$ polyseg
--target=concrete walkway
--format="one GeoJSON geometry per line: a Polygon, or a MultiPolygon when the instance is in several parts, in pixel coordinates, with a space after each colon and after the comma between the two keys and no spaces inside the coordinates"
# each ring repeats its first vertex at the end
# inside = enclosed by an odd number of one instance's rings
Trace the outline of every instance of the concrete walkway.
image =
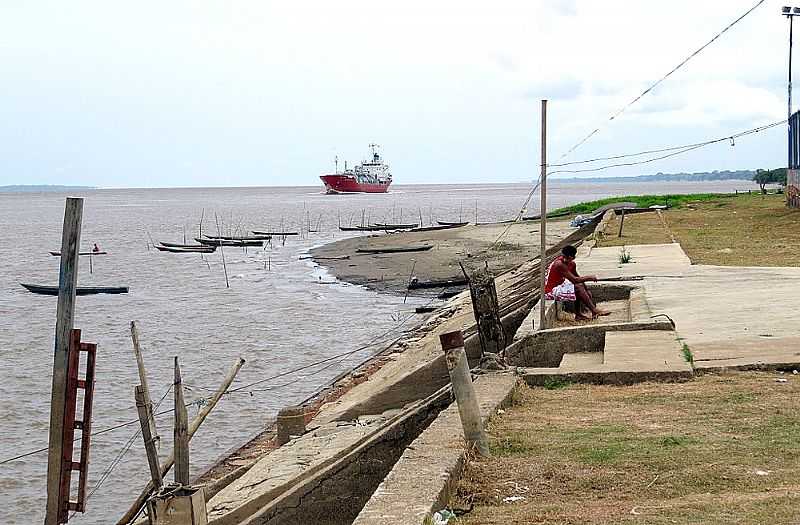
{"type": "Polygon", "coordinates": [[[800,341],[795,324],[796,313],[800,308],[800,267],[726,267],[691,264],[679,244],[637,245],[627,247],[633,257],[633,263],[619,264],[619,247],[593,248],[586,257],[578,259],[578,269],[583,274],[595,273],[601,277],[646,276],[641,283],[652,315],[666,314],[674,321],[677,334],[693,353],[696,369],[800,367],[800,341]]]}

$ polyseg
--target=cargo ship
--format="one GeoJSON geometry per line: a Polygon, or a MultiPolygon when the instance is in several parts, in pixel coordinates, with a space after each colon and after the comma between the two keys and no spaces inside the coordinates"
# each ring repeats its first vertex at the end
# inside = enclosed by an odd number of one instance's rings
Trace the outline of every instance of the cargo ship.
{"type": "Polygon", "coordinates": [[[330,194],[351,193],[386,193],[392,181],[392,177],[388,165],[384,163],[380,155],[376,151],[379,146],[375,144],[370,144],[372,156],[370,161],[364,161],[352,169],[348,170],[346,162],[344,172],[338,172],[338,157],[335,162],[335,173],[319,176],[325,185],[326,193],[330,194]]]}

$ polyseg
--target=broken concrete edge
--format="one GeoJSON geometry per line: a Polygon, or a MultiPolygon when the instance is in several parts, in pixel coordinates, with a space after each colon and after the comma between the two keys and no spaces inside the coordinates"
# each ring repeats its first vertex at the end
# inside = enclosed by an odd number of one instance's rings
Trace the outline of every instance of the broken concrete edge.
{"type": "Polygon", "coordinates": [[[800,370],[800,359],[792,362],[752,363],[733,365],[713,365],[705,363],[718,363],[719,361],[701,360],[694,360],[693,367],[696,375],[720,373],[735,371],[773,371],[790,372],[800,370]]]}
{"type": "Polygon", "coordinates": [[[639,371],[561,372],[557,369],[534,369],[522,368],[518,370],[526,384],[533,387],[547,387],[554,384],[560,384],[564,385],[572,383],[580,384],[613,385],[619,386],[636,384],[644,382],[683,382],[691,380],[694,376],[693,371],[639,371]]]}
{"type": "MultiPolygon", "coordinates": [[[[366,503],[352,525],[370,525],[374,523],[388,525],[427,524],[433,513],[447,507],[471,457],[472,451],[468,450],[464,441],[457,404],[453,404],[439,413],[435,420],[408,446],[366,503]],[[414,490],[425,494],[412,494],[414,490]]],[[[480,403],[482,424],[485,428],[498,411],[512,404],[515,390],[523,384],[516,375],[509,373],[495,373],[479,376],[474,382],[480,403]]]]}
{"type": "Polygon", "coordinates": [[[238,525],[266,523],[281,513],[282,509],[298,508],[303,498],[336,472],[346,467],[353,459],[378,443],[386,436],[396,431],[410,420],[414,419],[420,412],[437,405],[445,406],[451,403],[452,397],[449,385],[440,389],[432,395],[415,403],[377,429],[338,454],[330,458],[316,468],[304,472],[287,483],[276,488],[258,498],[249,500],[246,504],[220,517],[209,520],[208,525],[238,525]]]}

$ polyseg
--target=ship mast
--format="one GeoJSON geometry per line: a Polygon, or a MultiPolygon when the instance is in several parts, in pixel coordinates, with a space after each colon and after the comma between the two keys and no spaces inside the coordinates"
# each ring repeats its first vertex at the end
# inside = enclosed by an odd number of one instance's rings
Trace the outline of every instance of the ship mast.
{"type": "Polygon", "coordinates": [[[371,148],[372,152],[372,161],[374,162],[378,162],[379,158],[379,156],[376,152],[376,148],[377,148],[381,147],[379,145],[374,143],[370,143],[369,146],[371,148]]]}

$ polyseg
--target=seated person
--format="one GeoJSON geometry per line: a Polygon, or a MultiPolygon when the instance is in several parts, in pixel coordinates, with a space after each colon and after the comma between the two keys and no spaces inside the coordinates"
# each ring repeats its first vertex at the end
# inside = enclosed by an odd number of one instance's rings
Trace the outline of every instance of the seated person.
{"type": "Polygon", "coordinates": [[[595,317],[609,315],[610,312],[598,309],[595,304],[591,293],[586,286],[585,282],[598,280],[595,275],[579,276],[577,272],[575,261],[577,250],[573,245],[567,245],[562,248],[561,253],[551,264],[548,268],[545,279],[545,297],[550,300],[569,301],[575,301],[575,320],[588,320],[595,317]]]}

